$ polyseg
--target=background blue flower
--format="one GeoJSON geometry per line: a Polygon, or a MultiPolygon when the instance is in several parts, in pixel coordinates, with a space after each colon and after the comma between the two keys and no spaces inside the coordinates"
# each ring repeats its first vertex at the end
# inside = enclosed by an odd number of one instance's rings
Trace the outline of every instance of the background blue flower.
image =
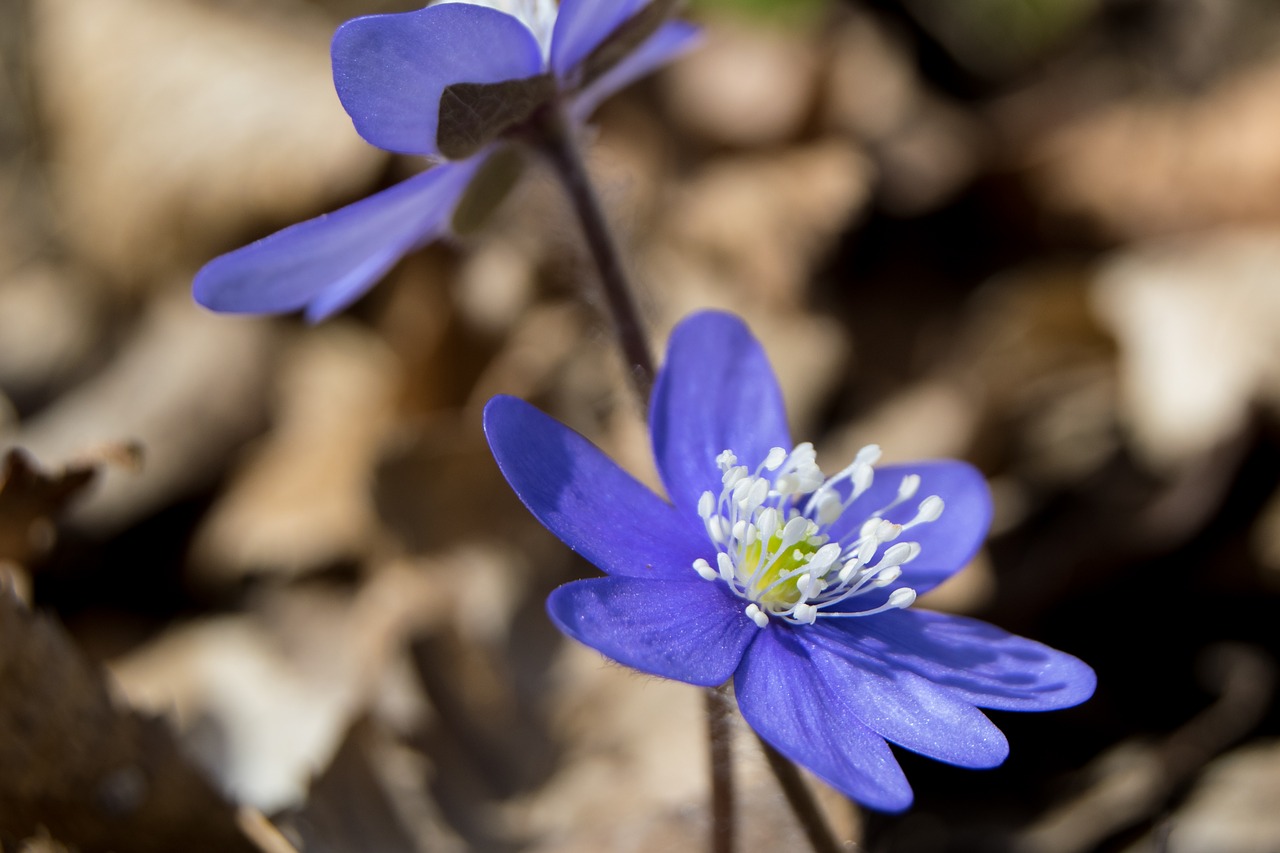
{"type": "Polygon", "coordinates": [[[362,138],[389,151],[426,156],[439,164],[397,185],[329,214],[293,226],[210,262],[194,278],[194,299],[212,310],[234,313],[280,313],[305,308],[308,319],[318,321],[352,303],[408,252],[448,233],[454,213],[474,177],[509,139],[509,134],[539,110],[560,105],[571,122],[582,122],[604,98],[688,48],[697,32],[690,25],[664,20],[669,3],[659,0],[563,0],[556,14],[550,0],[526,2],[525,19],[490,6],[502,5],[496,0],[488,5],[458,2],[439,3],[415,12],[357,18],[339,27],[332,44],[334,80],[340,98],[362,138]]]}
{"type": "MultiPolygon", "coordinates": [[[[485,430],[496,460],[518,496],[543,524],[608,576],[563,585],[549,597],[548,612],[561,631],[634,669],[704,687],[732,681],[746,722],[776,748],[847,795],[873,808],[895,812],[909,806],[913,794],[886,741],[946,762],[968,767],[994,767],[1007,756],[1007,740],[978,708],[1036,711],[1069,707],[1093,695],[1095,674],[1079,659],[973,619],[911,608],[850,617],[846,611],[877,609],[897,590],[929,591],[964,565],[984,540],[990,518],[990,497],[981,475],[967,464],[949,461],[882,467],[873,482],[826,531],[845,540],[896,493],[904,477],[919,476],[923,493],[941,497],[947,508],[937,520],[909,531],[920,552],[897,576],[806,624],[771,616],[758,625],[743,606],[750,604],[719,578],[709,580],[693,568],[700,559],[715,567],[718,551],[699,506],[705,492],[720,493],[726,472],[716,458],[728,448],[753,472],[775,447],[792,447],[780,391],[761,347],[739,319],[721,313],[700,313],[676,327],[653,397],[649,419],[655,454],[670,503],[633,479],[586,439],[518,399],[498,396],[485,409],[485,430]]],[[[891,522],[906,522],[917,511],[905,503],[883,514],[891,522]]]]}

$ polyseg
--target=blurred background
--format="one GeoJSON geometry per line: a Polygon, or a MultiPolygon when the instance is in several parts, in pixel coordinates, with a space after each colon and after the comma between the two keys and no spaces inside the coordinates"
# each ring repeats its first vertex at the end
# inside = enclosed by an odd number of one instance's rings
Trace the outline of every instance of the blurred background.
{"type": "MultiPolygon", "coordinates": [[[[481,232],[412,255],[353,309],[327,323],[211,316],[190,302],[190,278],[207,259],[404,178],[424,164],[375,150],[355,135],[332,90],[327,45],[336,24],[353,15],[414,9],[415,3],[338,0],[8,0],[0,6],[0,451],[0,842],[5,850],[516,851],[701,850],[706,834],[702,698],[696,689],[635,675],[560,637],[542,612],[548,590],[594,571],[541,529],[508,492],[482,442],[479,408],[495,392],[524,396],[581,431],[652,484],[647,437],[598,311],[589,264],[558,188],[536,165],[481,232]]],[[[657,337],[698,306],[728,307],[748,320],[775,361],[798,437],[814,439],[824,467],[841,468],[863,443],[880,442],[891,461],[944,455],[972,460],[990,477],[998,510],[988,549],[920,605],[978,616],[1083,657],[1098,670],[1099,691],[1086,706],[1046,715],[992,714],[1013,745],[1003,768],[975,773],[901,754],[918,802],[903,816],[868,815],[818,788],[832,824],[865,851],[1280,851],[1280,715],[1275,702],[1280,610],[1280,6],[1267,0],[703,0],[688,10],[707,29],[703,48],[602,107],[588,156],[657,337]]],[[[744,852],[806,848],[747,732],[737,766],[744,852]]]]}

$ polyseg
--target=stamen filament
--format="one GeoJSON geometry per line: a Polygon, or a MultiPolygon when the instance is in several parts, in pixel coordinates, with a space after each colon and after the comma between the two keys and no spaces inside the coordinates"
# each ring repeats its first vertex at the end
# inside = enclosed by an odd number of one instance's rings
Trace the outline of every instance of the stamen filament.
{"type": "Polygon", "coordinates": [[[884,515],[914,498],[922,485],[919,474],[904,475],[891,502],[869,514],[855,532],[833,542],[827,531],[872,486],[880,451],[874,444],[861,449],[851,464],[830,479],[823,476],[811,443],[801,443],[789,452],[780,447],[771,448],[753,472],[729,449],[715,457],[723,483],[719,496],[708,490],[699,497],[697,510],[717,551],[715,568],[707,559],[696,560],[693,567],[702,579],[724,581],[735,595],[749,602],[743,612],[762,628],[774,617],[797,624],[812,624],[821,616],[863,616],[911,606],[917,594],[908,587],[893,588],[885,604],[865,611],[835,611],[834,606],[857,596],[899,583],[904,567],[922,552],[918,541],[897,541],[904,531],[938,520],[944,508],[941,498],[932,494],[919,503],[914,517],[904,523],[889,521],[884,515]]]}

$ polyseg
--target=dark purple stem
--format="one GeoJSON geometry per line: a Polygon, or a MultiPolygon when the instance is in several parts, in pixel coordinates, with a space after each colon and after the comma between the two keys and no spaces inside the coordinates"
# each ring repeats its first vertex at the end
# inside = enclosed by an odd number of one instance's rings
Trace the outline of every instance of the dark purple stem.
{"type": "Polygon", "coordinates": [[[733,703],[727,684],[706,691],[711,787],[711,850],[715,853],[733,853],[735,845],[735,830],[732,770],[732,723],[733,703]]]}
{"type": "Polygon", "coordinates": [[[565,188],[581,224],[586,242],[599,274],[603,296],[634,387],[640,399],[642,410],[646,408],[655,378],[655,364],[647,336],[615,242],[591,182],[572,131],[562,116],[557,114],[540,123],[542,151],[547,155],[565,188]]]}

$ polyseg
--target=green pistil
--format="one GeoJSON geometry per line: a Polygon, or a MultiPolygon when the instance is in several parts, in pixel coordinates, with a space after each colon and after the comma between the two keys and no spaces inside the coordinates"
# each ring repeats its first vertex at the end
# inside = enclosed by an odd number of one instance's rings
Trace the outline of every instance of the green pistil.
{"type": "MultiPolygon", "coordinates": [[[[747,591],[750,597],[766,609],[777,612],[790,609],[802,599],[797,583],[810,559],[823,542],[806,539],[795,545],[779,556],[756,578],[756,573],[761,568],[762,559],[767,560],[762,542],[756,542],[747,548],[739,571],[744,580],[755,579],[747,591]]],[[[773,555],[782,545],[782,531],[778,530],[768,541],[768,553],[773,555]]]]}

